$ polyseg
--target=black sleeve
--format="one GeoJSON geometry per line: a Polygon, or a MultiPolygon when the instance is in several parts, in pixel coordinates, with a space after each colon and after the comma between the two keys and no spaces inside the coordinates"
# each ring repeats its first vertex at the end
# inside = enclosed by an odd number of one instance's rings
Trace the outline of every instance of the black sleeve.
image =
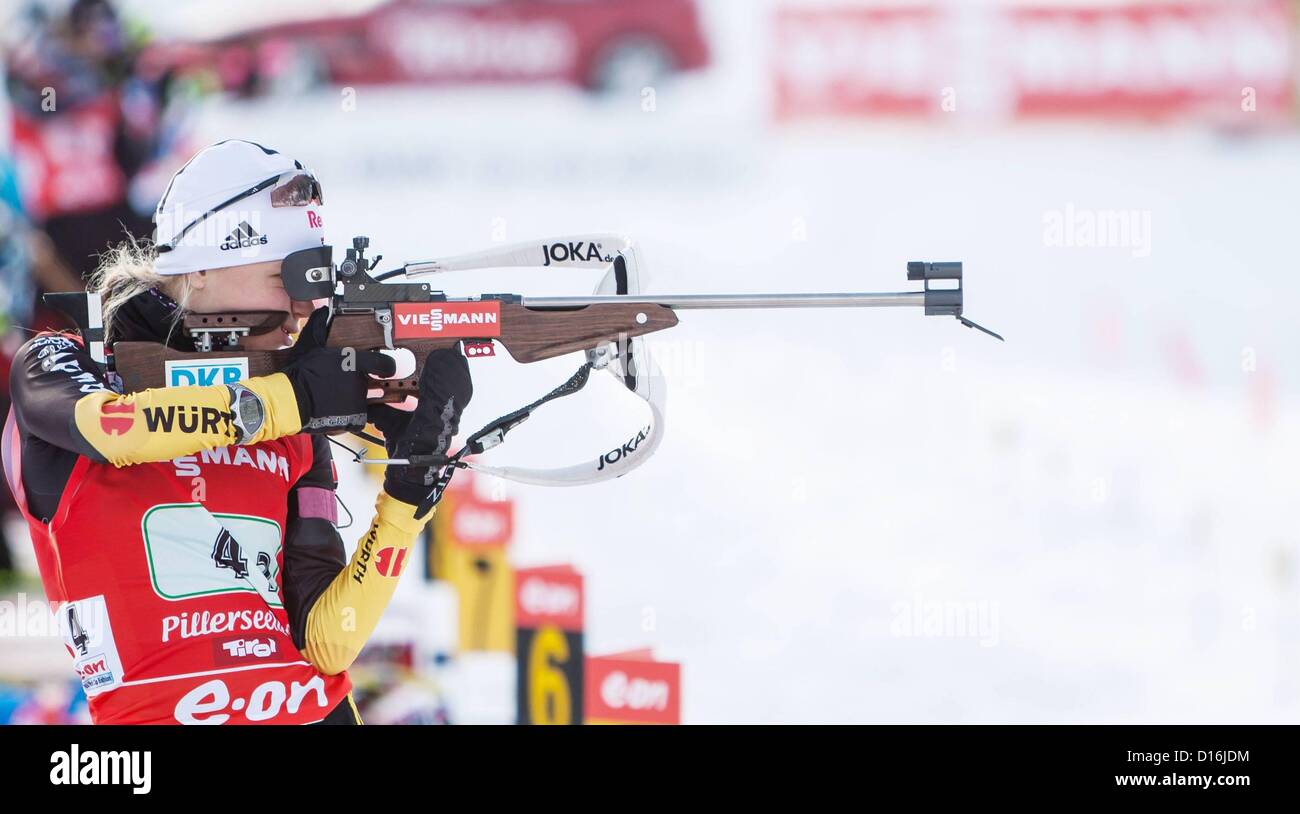
{"type": "Polygon", "coordinates": [[[293,641],[299,649],[304,648],[308,615],[316,601],[346,564],[344,543],[336,527],[335,492],[337,486],[329,443],[324,435],[311,435],[313,464],[290,491],[285,542],[283,590],[293,641]]]}
{"type": "Polygon", "coordinates": [[[103,382],[101,369],[78,340],[62,334],[37,336],[23,345],[16,354],[10,374],[10,389],[16,421],[25,435],[33,436],[52,446],[102,461],[103,457],[84,437],[77,427],[75,417],[76,403],[87,394],[108,390],[103,382]]]}
{"type": "Polygon", "coordinates": [[[15,355],[10,373],[10,389],[12,408],[19,435],[23,483],[28,512],[47,523],[56,510],[76,461],[82,454],[99,461],[104,459],[84,438],[76,428],[74,410],[78,400],[89,393],[105,390],[99,367],[76,339],[55,334],[36,337],[24,344],[15,355]]]}

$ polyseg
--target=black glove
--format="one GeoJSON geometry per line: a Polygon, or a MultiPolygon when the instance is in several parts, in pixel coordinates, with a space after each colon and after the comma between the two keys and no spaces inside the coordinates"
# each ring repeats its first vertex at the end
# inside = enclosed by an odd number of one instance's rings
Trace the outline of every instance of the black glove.
{"type": "MultiPolygon", "coordinates": [[[[458,433],[461,414],[472,397],[473,389],[468,365],[459,345],[431,352],[426,359],[420,378],[418,403],[414,411],[402,411],[386,405],[371,406],[369,413],[371,421],[384,435],[388,457],[405,459],[413,455],[447,456],[452,439],[458,433]]],[[[389,495],[403,502],[418,506],[432,493],[438,473],[438,466],[388,465],[385,472],[384,489],[389,495]]]]}
{"type": "Polygon", "coordinates": [[[368,376],[391,377],[396,371],[395,359],[378,351],[349,351],[339,348],[327,348],[329,308],[323,307],[313,312],[290,351],[290,361],[282,370],[291,382],[297,400],[303,433],[324,433],[363,429],[367,421],[366,391],[372,386],[368,376]]]}

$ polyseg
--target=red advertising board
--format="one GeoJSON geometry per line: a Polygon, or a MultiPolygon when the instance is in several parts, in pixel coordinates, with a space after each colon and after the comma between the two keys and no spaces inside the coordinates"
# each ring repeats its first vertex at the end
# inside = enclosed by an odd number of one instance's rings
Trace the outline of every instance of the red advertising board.
{"type": "Polygon", "coordinates": [[[514,520],[513,503],[509,501],[487,501],[479,499],[472,490],[454,492],[455,500],[450,502],[450,515],[448,526],[455,544],[474,547],[481,546],[505,546],[513,535],[514,520]]]}
{"type": "Polygon", "coordinates": [[[583,629],[583,576],[570,566],[553,566],[551,567],[517,569],[516,574],[516,625],[522,628],[538,628],[550,624],[564,631],[579,632],[583,629]]]}
{"type": "Polygon", "coordinates": [[[583,578],[571,565],[516,570],[516,685],[517,719],[520,724],[581,724],[584,708],[583,578]]]}
{"type": "Polygon", "coordinates": [[[935,108],[946,67],[945,47],[934,39],[943,27],[943,14],[936,8],[917,7],[901,8],[838,7],[779,9],[775,18],[773,48],[776,115],[783,118],[805,115],[874,113],[889,114],[924,114],[935,108]]]}
{"type": "Polygon", "coordinates": [[[962,4],[896,7],[880,5],[788,7],[777,11],[774,28],[773,71],[775,114],[780,118],[819,116],[977,114],[991,116],[1115,116],[1157,118],[1184,116],[1241,121],[1275,121],[1293,114],[1297,65],[1294,6],[1287,0],[1189,0],[1185,2],[1084,6],[984,6],[969,9],[962,4]]]}
{"type": "Polygon", "coordinates": [[[587,658],[585,681],[586,702],[585,719],[587,723],[680,724],[680,664],[654,661],[648,650],[587,658]]]}

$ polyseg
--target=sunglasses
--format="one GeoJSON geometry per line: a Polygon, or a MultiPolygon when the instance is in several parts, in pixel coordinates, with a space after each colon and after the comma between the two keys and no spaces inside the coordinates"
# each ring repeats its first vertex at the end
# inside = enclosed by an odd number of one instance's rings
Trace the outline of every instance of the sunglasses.
{"type": "Polygon", "coordinates": [[[163,253],[174,250],[188,232],[211,216],[245,199],[271,188],[271,201],[273,208],[302,207],[314,204],[323,206],[323,194],[320,183],[309,171],[293,170],[287,179],[284,172],[264,180],[211,208],[186,226],[169,241],[156,246],[156,252],[163,253]]]}

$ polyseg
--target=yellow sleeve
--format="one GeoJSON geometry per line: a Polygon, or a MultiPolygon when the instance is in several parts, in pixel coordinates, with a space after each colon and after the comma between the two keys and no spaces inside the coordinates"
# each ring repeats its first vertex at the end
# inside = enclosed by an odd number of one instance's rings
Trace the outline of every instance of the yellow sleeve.
{"type": "Polygon", "coordinates": [[[348,669],[374,630],[393,595],[400,575],[410,557],[410,550],[422,527],[429,522],[433,512],[426,513],[420,520],[415,518],[416,507],[400,501],[381,491],[377,499],[375,516],[367,532],[359,541],[350,562],[333,580],[315,602],[307,617],[303,655],[326,675],[338,674],[348,669]]]}
{"type": "MultiPolygon", "coordinates": [[[[230,392],[225,385],[157,388],[126,394],[117,394],[110,391],[93,392],[78,399],[74,409],[75,429],[89,447],[116,467],[145,462],[165,461],[177,457],[236,444],[236,431],[230,406],[230,392]]],[[[251,444],[300,432],[301,421],[292,385],[282,372],[248,379],[241,383],[257,395],[262,404],[263,420],[261,427],[242,443],[251,444]]]]}

